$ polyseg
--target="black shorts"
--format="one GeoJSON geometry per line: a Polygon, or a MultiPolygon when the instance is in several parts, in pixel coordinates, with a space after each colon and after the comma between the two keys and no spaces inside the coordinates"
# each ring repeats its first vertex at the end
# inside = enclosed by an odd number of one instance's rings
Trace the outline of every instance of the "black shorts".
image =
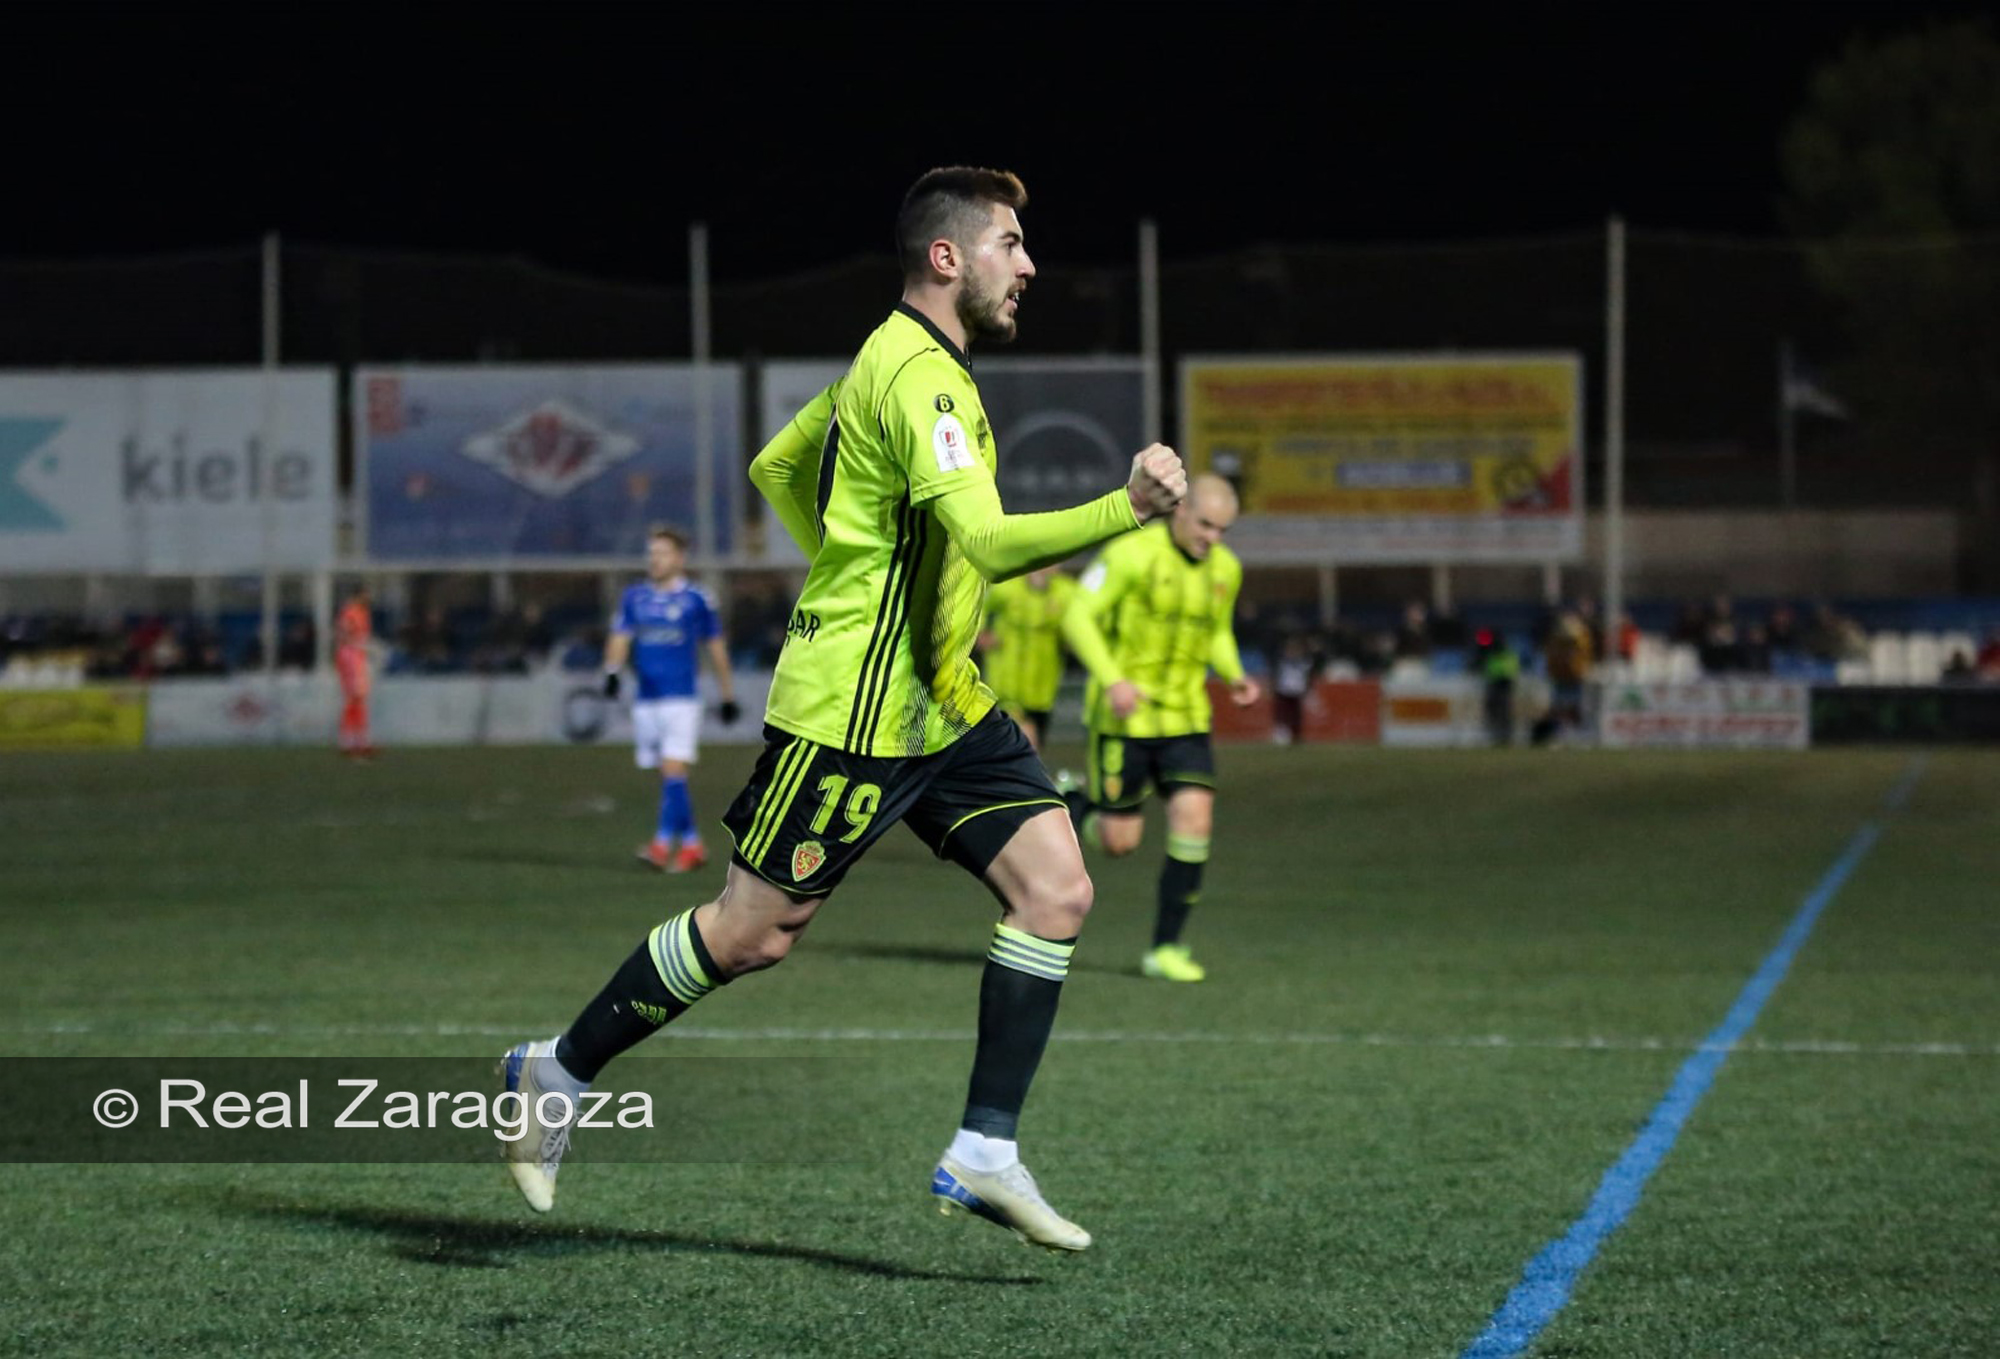
{"type": "Polygon", "coordinates": [[[1025,728],[1031,725],[1038,736],[1046,735],[1053,709],[1032,709],[1013,701],[1002,699],[998,707],[1025,728]]]}
{"type": "Polygon", "coordinates": [[[1014,721],[996,708],[945,750],[919,757],[885,758],[851,754],[766,725],[766,743],[746,786],[722,818],[735,841],[734,863],[797,898],[826,897],[872,844],[900,820],[933,851],[980,877],[1023,822],[1049,808],[1065,805],[1046,770],[1014,721]]]}
{"type": "Polygon", "coordinates": [[[1087,793],[1092,806],[1106,812],[1136,812],[1153,789],[1165,795],[1182,786],[1213,789],[1215,785],[1213,753],[1208,732],[1167,737],[1139,738],[1094,733],[1088,735],[1087,766],[1087,793]]]}

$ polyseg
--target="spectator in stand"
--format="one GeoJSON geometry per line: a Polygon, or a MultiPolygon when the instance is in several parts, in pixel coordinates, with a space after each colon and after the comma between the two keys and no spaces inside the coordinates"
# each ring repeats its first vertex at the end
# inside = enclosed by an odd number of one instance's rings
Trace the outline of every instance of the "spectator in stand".
{"type": "Polygon", "coordinates": [[[1594,663],[1589,631],[1574,609],[1564,609],[1558,615],[1544,643],[1544,661],[1552,692],[1550,708],[1532,732],[1535,744],[1545,744],[1581,727],[1583,687],[1594,663]]]}
{"type": "Polygon", "coordinates": [[[277,663],[280,669],[310,671],[315,666],[317,641],[316,628],[310,619],[298,618],[287,624],[280,638],[277,663]]]}
{"type": "Polygon", "coordinates": [[[185,669],[187,657],[185,648],[177,631],[170,626],[163,628],[154,641],[151,650],[151,669],[154,677],[165,677],[179,674],[185,669]]]}
{"type": "Polygon", "coordinates": [[[1285,637],[1271,666],[1273,702],[1273,739],[1275,743],[1288,745],[1299,739],[1302,729],[1304,703],[1320,663],[1304,633],[1295,632],[1285,637]]]}
{"type": "Polygon", "coordinates": [[[1768,674],[1772,671],[1773,651],[1763,625],[1752,623],[1743,627],[1740,644],[1737,649],[1735,668],[1740,672],[1754,674],[1768,674]]]}
{"type": "Polygon", "coordinates": [[[1788,604],[1781,603],[1773,606],[1765,627],[1768,644],[1773,654],[1795,654],[1804,649],[1803,633],[1795,610],[1788,604]]]}
{"type": "Polygon", "coordinates": [[[1941,671],[1941,682],[1948,684],[1962,684],[1977,683],[1980,677],[1970,654],[1962,648],[1954,650],[1941,671]]]}
{"type": "Polygon", "coordinates": [[[1405,606],[1401,623],[1393,638],[1393,658],[1398,659],[1427,659],[1432,652],[1432,641],[1427,608],[1422,602],[1412,601],[1405,606]]]}
{"type": "Polygon", "coordinates": [[[526,674],[547,655],[552,645],[552,635],[538,603],[529,602],[495,617],[474,656],[473,668],[480,673],[497,674],[526,674]]]}
{"type": "Polygon", "coordinates": [[[1669,634],[1669,641],[1673,644],[1700,647],[1703,641],[1706,619],[1700,607],[1691,601],[1684,603],[1678,608],[1675,621],[1669,634]]]}
{"type": "Polygon", "coordinates": [[[166,630],[163,621],[156,616],[146,616],[134,623],[126,634],[121,671],[143,681],[153,677],[156,669],[156,646],[166,630]]]}
{"type": "Polygon", "coordinates": [[[1471,641],[1471,634],[1462,616],[1452,612],[1433,612],[1428,622],[1427,633],[1432,650],[1465,648],[1471,641]]]}
{"type": "Polygon", "coordinates": [[[1511,745],[1514,737],[1514,699],[1520,666],[1518,655],[1503,634],[1494,629],[1481,628],[1476,635],[1476,669],[1483,681],[1483,705],[1485,721],[1491,743],[1502,747],[1511,745]]]}
{"type": "Polygon", "coordinates": [[[402,630],[399,640],[407,668],[419,673],[443,673],[453,668],[449,636],[443,608],[431,605],[418,617],[411,619],[402,630]]]}
{"type": "Polygon", "coordinates": [[[1363,674],[1378,674],[1388,671],[1397,658],[1397,634],[1387,630],[1371,630],[1361,636],[1359,643],[1359,667],[1363,674]]]}
{"type": "Polygon", "coordinates": [[[1987,638],[1974,661],[1974,667],[1979,678],[1988,682],[2000,682],[2000,628],[1995,628],[1989,631],[1987,638]]]}
{"type": "Polygon", "coordinates": [[[1701,668],[1707,674],[1725,674],[1741,669],[1741,638],[1731,599],[1727,594],[1719,594],[1713,600],[1703,621],[1698,649],[1701,668]]]}
{"type": "Polygon", "coordinates": [[[1589,635],[1591,653],[1594,658],[1607,656],[1604,631],[1601,616],[1595,598],[1589,595],[1580,595],[1574,607],[1579,619],[1589,635]]]}
{"type": "Polygon", "coordinates": [[[1618,622],[1615,659],[1630,664],[1635,660],[1641,635],[1641,631],[1629,612],[1621,611],[1618,622]]]}
{"type": "Polygon", "coordinates": [[[189,652],[189,660],[186,673],[193,675],[218,676],[226,674],[229,668],[220,638],[213,631],[203,630],[197,635],[189,652]]]}

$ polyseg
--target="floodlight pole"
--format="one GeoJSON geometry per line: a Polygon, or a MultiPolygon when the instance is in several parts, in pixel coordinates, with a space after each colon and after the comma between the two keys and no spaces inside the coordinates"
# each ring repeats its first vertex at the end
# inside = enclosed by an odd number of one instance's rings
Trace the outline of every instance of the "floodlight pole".
{"type": "Polygon", "coordinates": [[[1161,370],[1160,299],[1160,280],[1157,223],[1149,218],[1140,220],[1138,228],[1138,267],[1140,346],[1143,368],[1142,398],[1143,404],[1143,437],[1151,442],[1163,439],[1163,378],[1161,370]]]}
{"type": "MultiPolygon", "coordinates": [[[[276,457],[276,385],[280,360],[281,254],[279,233],[270,231],[263,237],[261,258],[262,362],[260,439],[262,456],[268,466],[276,457]]],[[[262,533],[261,587],[259,634],[264,674],[274,674],[277,663],[279,583],[272,561],[274,553],[273,506],[268,494],[260,494],[259,509],[262,533]]]]}
{"type": "Polygon", "coordinates": [[[1612,216],[1608,222],[1605,403],[1604,575],[1602,626],[1611,650],[1615,650],[1624,610],[1624,416],[1626,297],[1626,231],[1622,217],[1612,216]]]}
{"type": "Polygon", "coordinates": [[[712,322],[708,236],[704,222],[689,225],[690,295],[694,400],[695,466],[694,530],[697,547],[712,588],[716,588],[716,525],[714,521],[714,420],[709,395],[710,364],[712,357],[712,322]]]}

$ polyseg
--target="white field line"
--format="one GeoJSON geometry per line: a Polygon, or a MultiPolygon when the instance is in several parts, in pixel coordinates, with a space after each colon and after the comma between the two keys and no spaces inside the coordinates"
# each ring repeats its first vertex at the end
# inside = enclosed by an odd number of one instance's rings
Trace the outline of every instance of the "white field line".
{"type": "MultiPolygon", "coordinates": [[[[1718,1046],[1650,1037],[1565,1036],[1518,1038],[1505,1035],[1408,1035],[1373,1033],[1227,1033],[1102,1030],[1059,1030],[1052,1041],[1081,1044],[1344,1047],[1663,1052],[1690,1052],[1718,1046]]],[[[88,1021],[0,1022],[0,1033],[37,1036],[86,1035],[146,1037],[407,1038],[515,1038],[550,1031],[551,1025],[431,1024],[352,1024],[330,1025],[171,1021],[106,1025],[88,1021]]],[[[665,1036],[682,1041],[845,1043],[970,1042],[977,1036],[972,1029],[801,1028],[779,1027],[728,1029],[675,1026],[665,1036]]],[[[1728,1047],[1737,1052],[1818,1055],[1973,1057],[2000,1056],[2000,1045],[1952,1042],[1870,1043],[1842,1040],[1768,1040],[1752,1038],[1728,1047]]]]}

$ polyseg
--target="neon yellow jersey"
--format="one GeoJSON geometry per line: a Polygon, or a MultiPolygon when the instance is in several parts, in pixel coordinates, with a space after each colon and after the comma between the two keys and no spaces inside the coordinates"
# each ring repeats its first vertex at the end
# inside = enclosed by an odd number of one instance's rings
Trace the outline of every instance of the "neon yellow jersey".
{"type": "Polygon", "coordinates": [[[1077,589],[1075,579],[1056,573],[1038,590],[1026,575],[993,586],[986,597],[987,627],[995,643],[982,657],[986,677],[1001,704],[1017,705],[1032,713],[1052,710],[1062,675],[1064,657],[1061,636],[1061,621],[1077,589]]]}
{"type": "Polygon", "coordinates": [[[866,341],[847,374],[807,406],[755,459],[749,474],[811,562],[772,681],[766,722],[822,745],[881,758],[912,757],[943,750],[980,720],[996,701],[972,660],[988,580],[1003,580],[1059,561],[1138,525],[1134,507],[1124,486],[1070,509],[1041,514],[1005,515],[996,489],[994,439],[965,355],[919,311],[901,303],[866,341]]]}
{"type": "Polygon", "coordinates": [[[1205,682],[1210,668],[1232,683],[1244,675],[1231,625],[1242,576],[1240,560],[1219,543],[1199,563],[1188,558],[1172,540],[1167,520],[1159,520],[1108,545],[1080,580],[1076,598],[1064,616],[1063,635],[1092,676],[1086,690],[1085,723],[1092,733],[1142,738],[1175,736],[1209,731],[1212,715],[1205,682]],[[1128,719],[1114,716],[1104,691],[1121,679],[1136,684],[1146,698],[1128,719]]]}

